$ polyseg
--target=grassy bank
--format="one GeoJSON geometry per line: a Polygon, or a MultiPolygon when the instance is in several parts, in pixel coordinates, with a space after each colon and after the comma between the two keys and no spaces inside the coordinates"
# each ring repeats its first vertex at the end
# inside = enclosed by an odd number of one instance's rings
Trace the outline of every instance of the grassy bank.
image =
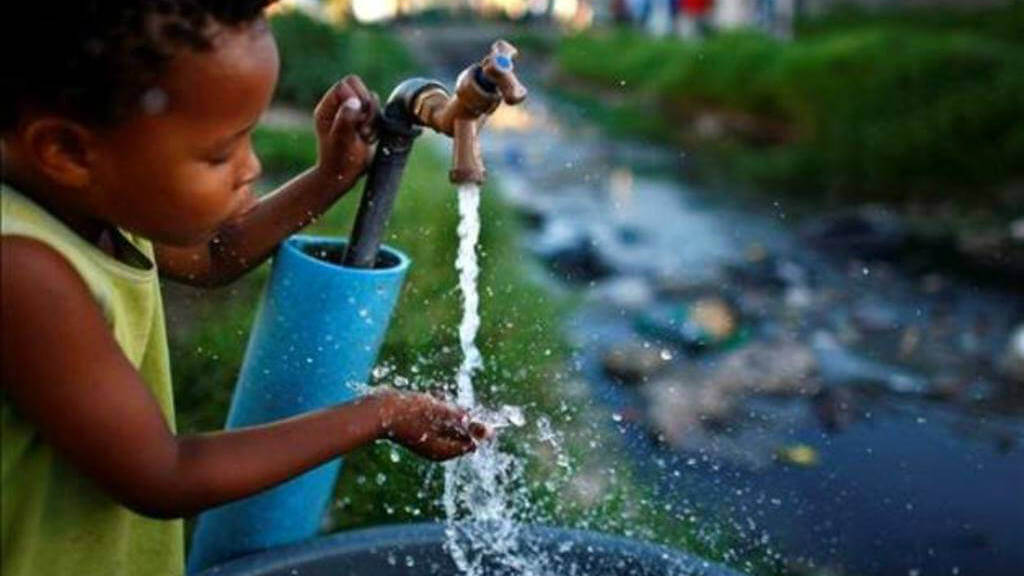
{"type": "Polygon", "coordinates": [[[734,178],[819,195],[824,189],[840,199],[899,201],[932,201],[953,197],[967,202],[992,201],[991,190],[1024,175],[1019,160],[1024,154],[1024,47],[1023,4],[967,17],[934,15],[918,20],[900,13],[883,18],[848,12],[802,26],[798,41],[783,42],[755,34],[724,34],[700,43],[652,39],[631,31],[604,31],[568,38],[555,51],[561,73],[583,91],[600,95],[595,111],[621,129],[629,129],[639,110],[660,118],[660,123],[637,121],[637,128],[690,148],[714,160],[734,178]],[[985,22],[973,28],[960,22],[985,22]]]}

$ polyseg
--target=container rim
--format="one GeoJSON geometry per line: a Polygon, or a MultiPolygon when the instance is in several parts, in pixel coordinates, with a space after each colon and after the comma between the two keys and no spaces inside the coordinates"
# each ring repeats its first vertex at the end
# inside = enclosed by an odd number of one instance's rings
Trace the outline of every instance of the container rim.
{"type": "MultiPolygon", "coordinates": [[[[297,564],[313,561],[326,557],[364,551],[374,553],[404,546],[440,545],[446,536],[446,523],[429,522],[381,525],[321,536],[311,540],[254,553],[209,568],[192,576],[257,576],[289,570],[297,564]]],[[[725,566],[661,544],[588,530],[537,524],[524,524],[521,529],[526,537],[551,542],[572,543],[574,547],[595,547],[602,550],[623,552],[631,556],[652,559],[676,569],[684,568],[680,573],[694,573],[709,576],[744,576],[743,574],[725,566]]]]}
{"type": "Polygon", "coordinates": [[[339,269],[347,271],[373,275],[388,275],[404,271],[411,265],[411,259],[401,251],[386,245],[380,245],[380,251],[395,261],[393,265],[381,268],[376,267],[369,269],[348,267],[318,258],[306,252],[304,248],[315,245],[324,245],[341,248],[348,246],[348,239],[333,237],[309,235],[293,235],[282,242],[280,249],[306,262],[311,263],[323,268],[335,270],[339,269]]]}

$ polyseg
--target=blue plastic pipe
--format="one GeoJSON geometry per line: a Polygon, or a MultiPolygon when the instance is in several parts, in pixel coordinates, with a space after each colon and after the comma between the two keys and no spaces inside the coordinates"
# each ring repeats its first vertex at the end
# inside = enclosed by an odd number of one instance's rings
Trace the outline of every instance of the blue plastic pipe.
{"type": "MultiPolygon", "coordinates": [[[[227,429],[263,424],[348,401],[367,383],[411,260],[398,251],[382,246],[374,268],[351,268],[325,261],[324,256],[339,262],[345,251],[345,241],[307,236],[294,236],[282,244],[275,258],[271,274],[254,324],[228,418],[227,429]]],[[[275,546],[298,542],[316,536],[342,464],[339,458],[258,495],[204,512],[198,519],[188,560],[188,573],[192,574],[227,560],[275,546]]]]}

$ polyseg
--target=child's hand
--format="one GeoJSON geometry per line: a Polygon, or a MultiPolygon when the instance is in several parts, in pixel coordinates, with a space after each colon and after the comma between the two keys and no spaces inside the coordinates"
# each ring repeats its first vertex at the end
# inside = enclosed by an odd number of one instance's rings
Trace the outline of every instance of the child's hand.
{"type": "Polygon", "coordinates": [[[403,393],[384,387],[373,394],[382,402],[381,416],[386,437],[408,448],[422,457],[437,461],[450,459],[474,450],[476,446],[475,442],[492,436],[490,430],[483,424],[471,421],[466,411],[425,394],[403,393]]]}
{"type": "Polygon", "coordinates": [[[368,165],[372,156],[372,146],[376,138],[374,126],[379,107],[378,96],[369,92],[359,77],[350,74],[341,80],[325,93],[314,112],[315,128],[318,140],[318,157],[317,170],[329,177],[343,179],[354,179],[361,175],[368,165]]]}

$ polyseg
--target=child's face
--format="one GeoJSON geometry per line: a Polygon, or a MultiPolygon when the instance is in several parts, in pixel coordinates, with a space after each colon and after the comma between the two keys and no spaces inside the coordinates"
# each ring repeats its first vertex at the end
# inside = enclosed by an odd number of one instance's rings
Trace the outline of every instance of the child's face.
{"type": "Polygon", "coordinates": [[[114,128],[100,133],[94,182],[100,199],[99,215],[106,220],[162,243],[185,245],[207,241],[221,224],[245,211],[254,201],[250,186],[260,172],[260,164],[251,147],[250,131],[268,105],[278,76],[277,48],[266,24],[262,21],[241,27],[224,29],[213,38],[214,49],[207,51],[182,50],[172,60],[158,90],[150,91],[144,98],[144,112],[114,128]]]}

